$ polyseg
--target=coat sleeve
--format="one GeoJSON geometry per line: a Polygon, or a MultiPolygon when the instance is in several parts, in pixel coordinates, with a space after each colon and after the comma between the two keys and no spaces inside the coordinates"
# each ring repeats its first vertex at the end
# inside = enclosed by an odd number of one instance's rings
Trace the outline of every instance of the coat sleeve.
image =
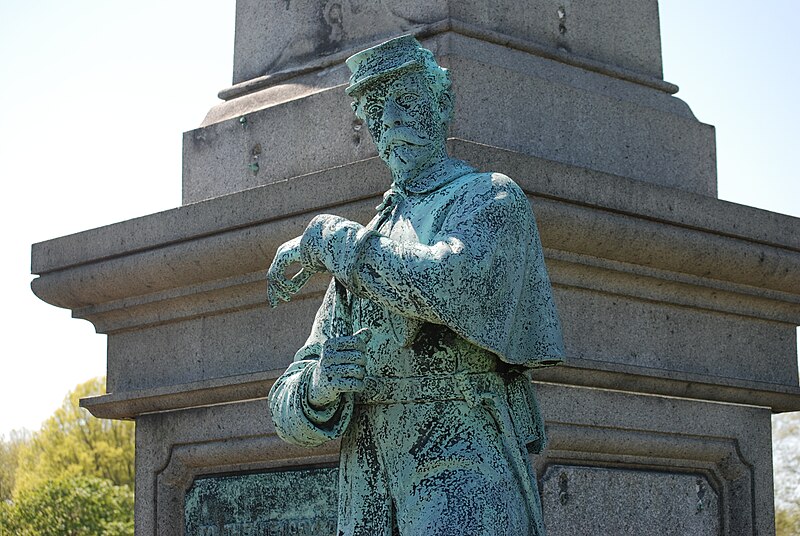
{"type": "Polygon", "coordinates": [[[357,296],[368,298],[403,316],[447,326],[469,341],[496,354],[506,363],[531,367],[554,365],[563,361],[563,345],[560,326],[545,265],[537,227],[527,197],[512,180],[500,174],[478,174],[460,189],[440,231],[429,244],[399,242],[367,230],[356,223],[327,215],[309,226],[303,242],[315,244],[321,262],[357,296]]]}
{"type": "Polygon", "coordinates": [[[333,280],[316,315],[310,336],[303,347],[296,353],[294,361],[273,385],[269,394],[269,407],[278,436],[288,442],[302,446],[312,447],[340,437],[347,428],[353,411],[353,395],[348,393],[341,396],[336,404],[323,408],[315,408],[308,403],[308,390],[311,374],[319,359],[324,341],[332,336],[337,327],[337,307],[341,307],[333,280]]]}

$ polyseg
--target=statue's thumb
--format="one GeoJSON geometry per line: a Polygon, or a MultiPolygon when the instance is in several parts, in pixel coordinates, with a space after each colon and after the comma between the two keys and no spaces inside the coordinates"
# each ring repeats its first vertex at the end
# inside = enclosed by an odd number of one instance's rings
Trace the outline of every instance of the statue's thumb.
{"type": "Polygon", "coordinates": [[[370,342],[372,336],[370,328],[364,327],[359,330],[352,335],[357,338],[364,343],[370,342]]]}

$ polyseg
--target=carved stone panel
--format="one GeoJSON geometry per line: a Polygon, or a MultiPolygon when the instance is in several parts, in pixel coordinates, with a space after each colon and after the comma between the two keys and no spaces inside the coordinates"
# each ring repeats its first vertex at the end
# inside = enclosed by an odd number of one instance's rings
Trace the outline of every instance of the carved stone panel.
{"type": "Polygon", "coordinates": [[[298,469],[252,474],[244,474],[225,476],[210,476],[197,478],[186,495],[184,508],[185,522],[185,535],[190,536],[246,536],[255,535],[332,536],[336,531],[337,477],[339,469],[327,467],[298,469]]]}
{"type": "Polygon", "coordinates": [[[705,536],[722,534],[719,498],[717,493],[704,475],[694,474],[567,465],[551,465],[542,479],[542,501],[545,520],[552,536],[578,534],[696,535],[705,536]]]}

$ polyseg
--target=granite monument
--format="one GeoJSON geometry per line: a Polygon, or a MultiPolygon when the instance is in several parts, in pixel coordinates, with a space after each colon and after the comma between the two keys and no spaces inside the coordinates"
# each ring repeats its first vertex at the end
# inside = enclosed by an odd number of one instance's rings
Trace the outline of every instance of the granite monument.
{"type": "MultiPolygon", "coordinates": [[[[425,347],[425,324],[449,326],[446,343],[431,353],[395,344],[421,366],[430,355],[472,355],[494,341],[469,338],[482,332],[474,326],[432,321],[448,312],[414,298],[420,321],[388,308],[387,323],[378,328],[362,293],[380,290],[379,280],[358,270],[361,265],[328,265],[345,290],[326,294],[331,273],[317,273],[293,296],[290,284],[284,292],[292,300],[272,309],[263,295],[266,273],[280,245],[302,234],[316,214],[335,213],[333,234],[319,226],[320,237],[351,236],[368,252],[391,246],[391,235],[413,231],[422,211],[365,232],[345,222],[370,222],[393,175],[370,139],[369,126],[353,116],[346,90],[353,75],[344,60],[366,48],[412,33],[448,69],[457,98],[446,141],[447,155],[480,171],[475,201],[487,200],[489,187],[505,188],[515,207],[510,176],[533,207],[568,358],[559,366],[536,369],[533,384],[547,426],[548,449],[530,458],[549,536],[591,534],[698,535],[698,536],[774,534],[770,414],[800,409],[796,325],[800,324],[800,219],[716,199],[715,128],[698,120],[663,76],[658,1],[566,2],[564,0],[237,0],[232,81],[199,126],[183,134],[182,206],[33,245],[32,288],[44,300],[89,321],[107,338],[107,394],[81,401],[97,418],[136,419],[136,536],[331,535],[337,525],[340,450],[347,453],[349,432],[313,447],[284,442],[266,396],[290,366],[323,302],[336,303],[332,324],[338,336],[354,336],[361,327],[366,350],[415,334],[425,347]]],[[[385,202],[396,215],[415,201],[432,202],[424,181],[385,202]]],[[[365,381],[363,392],[353,395],[349,429],[358,426],[356,398],[377,395],[379,384],[365,381]]],[[[336,259],[308,251],[309,272],[336,259]]],[[[408,162],[416,150],[409,143],[389,156],[408,162]]],[[[495,358],[477,364],[503,368],[514,364],[495,358]]],[[[458,177],[438,190],[447,191],[469,177],[458,177]]],[[[373,415],[398,405],[368,406],[373,415]]],[[[511,455],[494,458],[507,471],[511,455]]],[[[504,287],[490,277],[485,290],[504,287]]],[[[509,400],[496,402],[514,416],[509,400]]],[[[494,355],[516,356],[513,346],[494,355]]],[[[428,249],[409,248],[409,259],[428,249]]]]}

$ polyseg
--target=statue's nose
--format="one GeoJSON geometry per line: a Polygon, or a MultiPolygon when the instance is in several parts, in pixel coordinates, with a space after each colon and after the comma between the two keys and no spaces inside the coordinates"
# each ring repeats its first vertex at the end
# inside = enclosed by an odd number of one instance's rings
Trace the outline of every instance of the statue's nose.
{"type": "Polygon", "coordinates": [[[403,125],[404,123],[404,112],[392,99],[388,99],[385,103],[382,120],[383,123],[386,128],[391,128],[403,125]]]}

